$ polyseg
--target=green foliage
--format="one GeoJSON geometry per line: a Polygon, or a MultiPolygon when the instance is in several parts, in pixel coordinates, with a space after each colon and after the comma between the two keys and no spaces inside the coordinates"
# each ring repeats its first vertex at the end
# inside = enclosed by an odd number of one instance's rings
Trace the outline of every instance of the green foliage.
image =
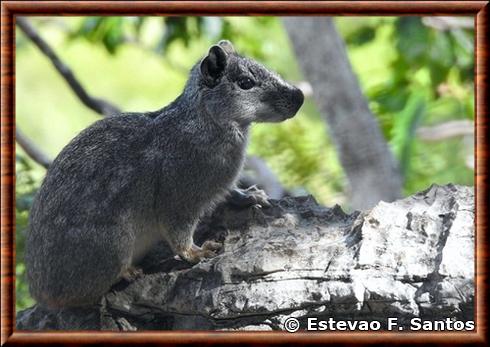
{"type": "MultiPolygon", "coordinates": [[[[277,20],[273,17],[256,17],[252,20],[245,19],[248,24],[253,21],[256,26],[246,25],[242,27],[243,18],[211,17],[164,17],[160,19],[158,39],[153,41],[149,47],[158,53],[165,54],[168,49],[176,43],[181,43],[187,48],[190,44],[203,39],[208,42],[215,42],[221,39],[231,39],[241,50],[245,54],[258,58],[264,58],[267,54],[264,49],[264,45],[257,38],[257,34],[263,33],[270,26],[277,28],[277,20]]],[[[153,26],[149,22],[157,18],[151,17],[104,17],[85,17],[70,31],[68,36],[69,40],[85,39],[92,43],[103,47],[111,54],[116,54],[119,48],[125,44],[132,43],[141,43],[144,38],[144,26],[153,26]]]]}
{"type": "Polygon", "coordinates": [[[396,118],[393,123],[391,143],[393,151],[398,159],[401,172],[405,178],[409,170],[410,160],[412,156],[412,148],[415,141],[415,131],[419,122],[422,118],[425,112],[425,103],[424,96],[413,92],[410,96],[406,106],[401,112],[397,114],[396,118]]]}
{"type": "Polygon", "coordinates": [[[344,36],[345,44],[350,45],[358,46],[371,42],[375,37],[376,33],[376,29],[373,27],[368,26],[364,26],[363,25],[362,30],[356,30],[351,32],[347,35],[344,36]]]}
{"type": "Polygon", "coordinates": [[[341,32],[346,39],[348,49],[354,68],[359,76],[373,112],[377,117],[382,130],[400,164],[405,181],[404,190],[407,195],[423,189],[432,183],[458,182],[464,184],[473,184],[473,172],[464,165],[463,143],[461,139],[451,140],[436,144],[423,142],[416,137],[416,129],[420,126],[432,125],[455,119],[474,119],[473,84],[473,30],[457,28],[445,31],[436,30],[424,24],[421,17],[386,17],[362,19],[342,18],[336,20],[341,32]],[[375,35],[368,34],[375,29],[375,35]],[[357,39],[365,36],[369,39],[357,39]],[[460,146],[457,151],[453,146],[460,146]]]}
{"type": "MultiPolygon", "coordinates": [[[[71,39],[85,38],[86,39],[93,43],[100,43],[112,54],[116,53],[117,49],[124,41],[123,26],[125,20],[121,17],[85,17],[81,23],[78,29],[71,33],[69,37],[71,39]]],[[[135,21],[136,32],[141,22],[135,21]]]]}
{"type": "Polygon", "coordinates": [[[298,115],[290,121],[278,124],[272,127],[268,125],[256,125],[253,130],[249,149],[251,153],[267,159],[272,170],[277,173],[281,182],[292,191],[299,194],[304,194],[315,191],[315,196],[321,201],[328,203],[333,203],[334,199],[343,189],[343,179],[342,170],[338,162],[335,150],[329,141],[324,122],[316,117],[312,117],[308,114],[314,107],[311,101],[307,101],[298,115]]]}

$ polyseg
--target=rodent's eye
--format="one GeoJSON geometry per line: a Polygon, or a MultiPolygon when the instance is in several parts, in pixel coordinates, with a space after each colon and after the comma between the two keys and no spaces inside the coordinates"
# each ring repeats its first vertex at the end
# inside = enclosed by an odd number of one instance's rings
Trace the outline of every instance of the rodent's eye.
{"type": "Polygon", "coordinates": [[[237,83],[240,88],[245,90],[250,89],[255,86],[255,81],[248,77],[244,77],[244,78],[239,79],[237,83]]]}

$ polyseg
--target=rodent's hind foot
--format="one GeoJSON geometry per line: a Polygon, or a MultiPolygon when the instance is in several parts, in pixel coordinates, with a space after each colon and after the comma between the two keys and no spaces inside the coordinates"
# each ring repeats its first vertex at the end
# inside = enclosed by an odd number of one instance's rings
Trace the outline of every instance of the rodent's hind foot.
{"type": "Polygon", "coordinates": [[[219,243],[212,241],[207,241],[200,247],[194,244],[193,243],[190,249],[182,251],[179,255],[180,258],[192,264],[196,264],[202,260],[208,258],[212,258],[217,255],[216,251],[222,247],[219,243]]]}
{"type": "Polygon", "coordinates": [[[266,208],[271,207],[267,194],[262,190],[254,185],[244,190],[236,188],[232,190],[228,200],[233,206],[241,208],[245,208],[253,206],[262,207],[266,208]]]}
{"type": "Polygon", "coordinates": [[[143,269],[131,266],[127,268],[121,273],[121,278],[128,282],[133,282],[137,279],[143,276],[143,269]]]}

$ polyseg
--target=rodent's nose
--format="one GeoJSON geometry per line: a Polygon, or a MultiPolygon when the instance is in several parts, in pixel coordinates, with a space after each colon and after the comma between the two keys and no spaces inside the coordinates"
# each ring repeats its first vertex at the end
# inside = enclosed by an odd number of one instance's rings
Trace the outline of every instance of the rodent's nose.
{"type": "Polygon", "coordinates": [[[293,111],[289,118],[294,116],[300,108],[302,105],[304,101],[304,96],[302,91],[298,88],[294,87],[290,95],[291,101],[293,107],[293,111]]]}
{"type": "Polygon", "coordinates": [[[295,88],[292,93],[292,99],[295,104],[298,105],[298,109],[300,108],[304,101],[304,97],[303,93],[299,88],[295,88]]]}

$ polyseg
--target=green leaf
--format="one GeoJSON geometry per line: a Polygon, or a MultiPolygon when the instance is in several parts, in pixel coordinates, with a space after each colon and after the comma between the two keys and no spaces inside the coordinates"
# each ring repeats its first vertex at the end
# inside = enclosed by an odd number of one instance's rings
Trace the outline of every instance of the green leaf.
{"type": "Polygon", "coordinates": [[[412,66],[422,66],[425,62],[425,57],[431,45],[428,28],[422,24],[420,17],[400,17],[395,25],[396,31],[397,47],[404,59],[412,66]]]}
{"type": "Polygon", "coordinates": [[[359,46],[367,43],[370,42],[375,39],[376,33],[375,29],[376,28],[363,26],[357,30],[351,33],[347,36],[346,35],[345,40],[347,44],[359,46]]]}
{"type": "Polygon", "coordinates": [[[107,51],[111,54],[115,54],[120,45],[124,42],[124,33],[123,29],[124,17],[86,17],[81,23],[79,28],[69,35],[70,40],[80,37],[82,37],[95,44],[102,44],[107,51]]]}
{"type": "Polygon", "coordinates": [[[423,117],[425,113],[426,102],[423,94],[412,93],[403,111],[395,115],[394,123],[392,131],[393,132],[391,144],[397,158],[400,164],[400,169],[404,177],[407,177],[410,167],[411,151],[415,133],[418,124],[423,117]]]}

